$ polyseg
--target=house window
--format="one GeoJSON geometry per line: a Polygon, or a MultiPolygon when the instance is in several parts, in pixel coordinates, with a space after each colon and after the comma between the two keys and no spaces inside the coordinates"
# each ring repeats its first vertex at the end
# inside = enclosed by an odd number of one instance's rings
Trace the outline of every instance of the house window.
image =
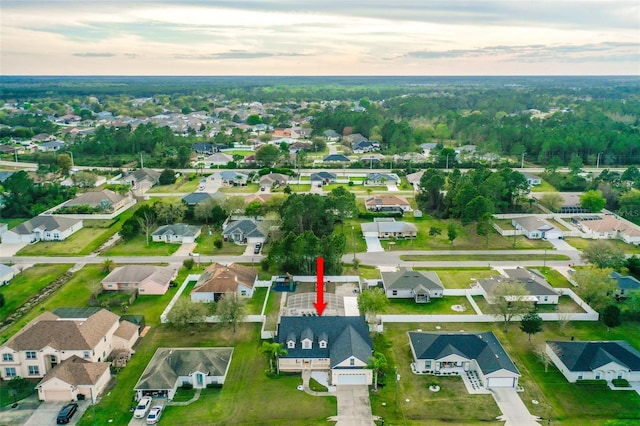
{"type": "Polygon", "coordinates": [[[581,374],[579,375],[578,376],[578,380],[583,380],[583,375],[581,374]]]}
{"type": "Polygon", "coordinates": [[[287,343],[287,347],[291,349],[294,348],[295,348],[295,341],[288,341],[287,343]]]}
{"type": "Polygon", "coordinates": [[[425,361],[425,367],[426,369],[430,369],[432,364],[432,362],[430,361],[425,361]]]}
{"type": "Polygon", "coordinates": [[[246,290],[242,290],[241,292],[241,296],[247,296],[247,292],[246,290]]]}
{"type": "Polygon", "coordinates": [[[548,296],[545,296],[544,299],[545,302],[548,301],[548,296]]]}
{"type": "Polygon", "coordinates": [[[37,366],[28,366],[28,374],[31,375],[39,375],[39,367],[37,366]]]}
{"type": "Polygon", "coordinates": [[[12,367],[10,368],[5,368],[5,376],[8,377],[16,377],[16,369],[12,367]]]}
{"type": "Polygon", "coordinates": [[[12,354],[11,354],[6,353],[2,355],[2,360],[6,362],[10,362],[14,360],[12,354]]]}
{"type": "Polygon", "coordinates": [[[600,373],[596,373],[595,378],[596,380],[600,380],[601,376],[600,373]]]}
{"type": "Polygon", "coordinates": [[[355,366],[355,360],[354,358],[350,358],[350,366],[355,366]]]}
{"type": "Polygon", "coordinates": [[[324,341],[320,341],[319,343],[319,347],[322,348],[326,348],[327,346],[327,342],[323,340],[324,341]]]}
{"type": "Polygon", "coordinates": [[[393,290],[392,293],[393,296],[397,296],[398,293],[397,290],[393,290]]]}
{"type": "Polygon", "coordinates": [[[622,372],[619,372],[617,378],[617,379],[621,380],[619,379],[623,379],[623,375],[622,372]]]}
{"type": "Polygon", "coordinates": [[[302,348],[305,349],[310,349],[312,348],[312,344],[310,340],[303,340],[302,343],[302,348]]]}
{"type": "Polygon", "coordinates": [[[88,351],[84,351],[83,355],[85,359],[89,359],[90,357],[90,352],[88,351]]]}
{"type": "Polygon", "coordinates": [[[26,351],[26,359],[29,360],[35,360],[36,358],[36,352],[34,351],[26,351]]]}

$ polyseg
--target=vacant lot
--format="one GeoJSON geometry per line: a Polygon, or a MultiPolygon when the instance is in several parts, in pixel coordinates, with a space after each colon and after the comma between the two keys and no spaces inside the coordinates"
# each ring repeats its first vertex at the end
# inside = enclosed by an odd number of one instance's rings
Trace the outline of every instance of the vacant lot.
{"type": "Polygon", "coordinates": [[[190,193],[195,191],[198,187],[200,183],[201,178],[197,177],[191,180],[184,180],[179,177],[175,184],[167,185],[157,185],[151,188],[147,193],[151,194],[156,193],[190,193]]]}
{"type": "Polygon", "coordinates": [[[197,245],[193,253],[199,253],[202,255],[239,255],[243,254],[246,248],[246,245],[239,245],[232,242],[224,242],[222,235],[218,232],[213,232],[210,236],[206,227],[204,227],[201,235],[196,239],[197,245]],[[223,241],[221,248],[215,247],[214,242],[216,240],[223,241]]]}
{"type": "Polygon", "coordinates": [[[180,244],[173,244],[161,242],[146,241],[146,237],[143,235],[139,235],[128,241],[122,240],[100,255],[107,256],[169,256],[176,252],[180,246],[180,244]]]}
{"type": "MultiPolygon", "coordinates": [[[[613,247],[621,250],[625,253],[632,254],[640,254],[640,246],[635,246],[624,242],[620,240],[606,240],[605,242],[613,247]]],[[[587,239],[577,238],[566,238],[567,243],[579,250],[584,250],[592,244],[596,243],[596,241],[587,239]]]]}
{"type": "Polygon", "coordinates": [[[545,260],[549,261],[554,260],[570,260],[569,256],[554,254],[550,254],[546,255],[542,254],[519,254],[502,254],[498,255],[494,254],[487,254],[439,255],[401,255],[399,259],[406,261],[486,261],[488,262],[497,260],[502,261],[518,261],[541,260],[545,260]]]}

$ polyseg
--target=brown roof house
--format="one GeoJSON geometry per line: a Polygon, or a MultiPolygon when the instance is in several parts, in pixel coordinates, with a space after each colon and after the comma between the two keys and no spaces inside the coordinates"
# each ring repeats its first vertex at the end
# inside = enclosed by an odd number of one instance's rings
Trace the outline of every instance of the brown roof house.
{"type": "Polygon", "coordinates": [[[91,191],[78,195],[77,197],[66,202],[63,207],[72,207],[84,205],[94,208],[101,208],[102,211],[107,212],[112,212],[117,211],[126,205],[131,199],[130,195],[124,196],[108,189],[104,189],[100,191],[91,191]]]}
{"type": "Polygon", "coordinates": [[[37,385],[38,395],[39,399],[43,401],[68,401],[82,399],[90,399],[95,402],[98,395],[102,394],[109,382],[111,377],[110,372],[110,364],[107,362],[101,362],[93,363],[74,355],[60,363],[43,378],[37,385]]]}
{"type": "Polygon", "coordinates": [[[365,199],[366,210],[384,212],[392,212],[396,211],[401,212],[411,212],[412,210],[410,203],[405,197],[394,195],[375,195],[365,199]]]}
{"type": "Polygon", "coordinates": [[[205,269],[201,275],[191,293],[191,300],[195,302],[207,302],[218,301],[224,294],[233,293],[243,297],[252,297],[257,274],[255,269],[235,263],[230,264],[227,266],[215,263],[205,269]]]}
{"type": "Polygon", "coordinates": [[[171,281],[176,278],[177,272],[175,268],[150,265],[128,265],[115,268],[109,275],[102,280],[103,289],[107,290],[136,291],[141,295],[161,295],[166,293],[169,288],[171,281]]]}
{"type": "Polygon", "coordinates": [[[44,378],[40,383],[44,387],[38,392],[42,400],[68,400],[77,399],[78,394],[95,398],[104,387],[103,367],[80,367],[70,364],[77,363],[75,359],[66,363],[64,361],[75,358],[94,364],[103,364],[115,351],[133,353],[132,348],[139,336],[138,327],[127,321],[120,321],[120,317],[110,311],[100,308],[59,308],[51,312],[45,312],[30,322],[15,335],[0,347],[0,377],[5,381],[17,376],[28,378],[44,378]],[[84,375],[73,378],[70,377],[73,372],[84,375]],[[89,394],[82,393],[89,387],[93,387],[89,394]],[[72,383],[76,388],[70,389],[72,383]],[[96,394],[90,395],[95,390],[96,394]]]}

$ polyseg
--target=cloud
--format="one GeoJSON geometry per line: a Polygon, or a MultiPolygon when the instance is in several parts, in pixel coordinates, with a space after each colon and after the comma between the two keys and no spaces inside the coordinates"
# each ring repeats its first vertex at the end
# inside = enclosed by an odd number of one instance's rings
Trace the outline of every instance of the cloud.
{"type": "Polygon", "coordinates": [[[263,58],[286,57],[297,57],[312,56],[309,54],[290,52],[254,52],[243,50],[229,50],[231,51],[209,54],[177,54],[173,56],[179,59],[196,59],[200,60],[223,59],[221,60],[230,59],[256,59],[263,58]]]}
{"type": "Polygon", "coordinates": [[[112,57],[116,56],[116,54],[107,52],[86,52],[82,53],[73,53],[73,56],[82,57],[88,57],[86,58],[93,57],[97,57],[95,58],[104,57],[112,57]]]}

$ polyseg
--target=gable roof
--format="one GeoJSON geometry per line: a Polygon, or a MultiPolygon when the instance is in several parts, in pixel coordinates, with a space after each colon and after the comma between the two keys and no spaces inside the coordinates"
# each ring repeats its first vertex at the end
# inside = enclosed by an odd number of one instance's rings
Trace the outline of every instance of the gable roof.
{"type": "Polygon", "coordinates": [[[108,189],[104,189],[100,191],[92,191],[81,194],[75,198],[68,201],[63,205],[67,206],[86,205],[95,206],[99,206],[102,202],[106,201],[113,205],[121,201],[126,198],[126,197],[108,189]]]}
{"type": "Polygon", "coordinates": [[[168,267],[149,265],[126,265],[121,267],[117,267],[102,280],[102,283],[129,283],[136,284],[145,280],[149,280],[165,285],[169,283],[175,274],[176,270],[172,267],[168,267]]]}
{"type": "Polygon", "coordinates": [[[402,267],[398,271],[388,272],[382,272],[381,275],[383,280],[384,286],[386,290],[403,289],[415,289],[421,286],[427,289],[441,290],[443,289],[443,285],[437,274],[435,272],[427,271],[414,271],[410,268],[402,267]]]}
{"type": "Polygon", "coordinates": [[[258,227],[255,221],[251,219],[242,219],[235,221],[229,222],[222,232],[223,236],[227,236],[239,230],[245,237],[264,237],[264,234],[258,230],[258,227]]]}
{"type": "Polygon", "coordinates": [[[619,289],[630,290],[635,290],[640,289],[640,281],[632,276],[623,276],[615,271],[610,274],[611,278],[615,279],[619,289]]]}
{"type": "Polygon", "coordinates": [[[371,223],[362,223],[361,228],[363,232],[390,233],[396,233],[401,232],[405,233],[416,232],[418,231],[417,227],[413,224],[408,222],[398,221],[375,221],[371,223]]]}
{"type": "Polygon", "coordinates": [[[11,230],[12,231],[18,234],[25,235],[31,235],[36,229],[40,229],[44,231],[52,231],[57,230],[62,232],[82,222],[82,219],[77,219],[51,215],[41,215],[33,218],[26,222],[22,223],[11,230]]]}
{"type": "Polygon", "coordinates": [[[179,376],[187,376],[197,371],[213,376],[226,376],[233,352],[233,348],[228,347],[214,348],[170,348],[162,347],[157,349],[134,388],[136,390],[143,390],[147,389],[154,390],[173,389],[179,376]]]}
{"type": "Polygon", "coordinates": [[[198,235],[201,231],[202,226],[190,225],[182,223],[174,224],[164,225],[159,227],[154,231],[153,231],[152,235],[167,235],[190,236],[194,237],[198,235]]]}
{"type": "Polygon", "coordinates": [[[307,317],[301,316],[283,316],[278,327],[277,342],[282,344],[287,351],[286,355],[281,358],[329,358],[331,367],[335,367],[339,363],[353,356],[366,363],[372,354],[373,345],[365,319],[361,316],[354,316],[350,317],[338,316],[307,317]],[[302,332],[311,333],[313,341],[311,349],[302,349],[302,332]],[[323,339],[327,341],[327,347],[321,349],[318,342],[323,339]],[[287,345],[287,340],[295,340],[295,347],[290,349],[287,345]]]}
{"type": "Polygon", "coordinates": [[[240,284],[248,288],[253,289],[257,275],[257,271],[253,268],[235,263],[225,266],[218,263],[214,263],[206,268],[201,275],[192,291],[194,293],[225,293],[236,292],[240,284]]]}
{"type": "Polygon", "coordinates": [[[367,176],[367,180],[375,181],[379,181],[383,179],[387,181],[399,182],[399,178],[395,175],[394,174],[382,173],[369,173],[367,176]]]}
{"type": "Polygon", "coordinates": [[[342,154],[332,154],[325,156],[323,159],[324,162],[350,162],[349,158],[342,154]]]}
{"type": "Polygon", "coordinates": [[[478,284],[489,294],[493,293],[499,284],[503,282],[510,282],[522,284],[531,296],[550,296],[560,294],[546,280],[543,276],[536,271],[532,271],[522,268],[517,268],[513,269],[502,269],[508,277],[496,276],[486,279],[477,279],[478,284]]]}
{"type": "Polygon", "coordinates": [[[119,321],[119,317],[106,309],[101,309],[86,318],[64,318],[50,312],[46,312],[34,319],[8,341],[5,345],[17,351],[30,350],[39,350],[48,346],[58,350],[86,350],[93,349],[112,327],[119,321]]]}
{"type": "Polygon", "coordinates": [[[182,201],[186,204],[190,206],[196,205],[200,203],[205,202],[209,200],[213,200],[214,198],[211,193],[203,192],[196,192],[189,194],[182,197],[182,201]]]}
{"type": "Polygon", "coordinates": [[[365,201],[366,206],[376,207],[402,205],[406,206],[410,205],[409,201],[405,197],[401,196],[391,195],[374,195],[374,196],[366,198],[365,201]]]}
{"type": "Polygon", "coordinates": [[[126,173],[122,178],[132,178],[138,182],[145,180],[149,181],[153,183],[157,183],[161,174],[161,172],[156,171],[152,169],[146,168],[142,168],[126,173]]]}
{"type": "Polygon", "coordinates": [[[520,375],[518,370],[496,337],[492,332],[476,333],[441,333],[419,332],[409,332],[410,345],[418,359],[439,359],[453,354],[458,355],[470,360],[475,360],[484,374],[491,373],[503,369],[520,375]]]}
{"type": "Polygon", "coordinates": [[[539,218],[535,216],[526,216],[524,217],[514,218],[513,221],[521,227],[528,232],[538,230],[542,231],[546,231],[556,228],[549,222],[543,218],[539,218]]]}
{"type": "Polygon", "coordinates": [[[56,378],[74,386],[85,385],[95,385],[102,376],[109,368],[110,364],[106,362],[91,362],[74,355],[63,361],[45,375],[38,385],[42,385],[51,380],[56,378]]]}
{"type": "Polygon", "coordinates": [[[570,371],[591,371],[609,363],[614,362],[636,372],[640,372],[640,352],[625,341],[547,341],[547,343],[554,352],[570,371]]]}
{"type": "Polygon", "coordinates": [[[337,178],[336,174],[324,171],[319,171],[321,172],[313,173],[309,176],[311,181],[318,180],[323,180],[327,179],[328,180],[333,180],[337,178]]]}

